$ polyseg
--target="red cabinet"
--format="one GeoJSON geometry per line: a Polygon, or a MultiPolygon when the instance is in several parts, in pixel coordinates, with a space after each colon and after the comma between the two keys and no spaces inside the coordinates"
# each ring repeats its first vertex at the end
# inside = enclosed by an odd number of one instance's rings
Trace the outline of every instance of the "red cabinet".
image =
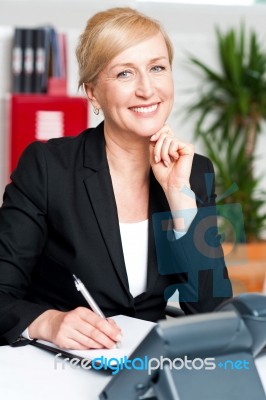
{"type": "Polygon", "coordinates": [[[30,94],[26,95],[15,95],[11,96],[11,104],[10,111],[11,115],[10,122],[10,173],[16,166],[19,158],[24,149],[32,142],[37,140],[46,141],[51,138],[67,136],[73,136],[78,134],[88,126],[88,105],[86,99],[78,97],[39,95],[30,94]]]}

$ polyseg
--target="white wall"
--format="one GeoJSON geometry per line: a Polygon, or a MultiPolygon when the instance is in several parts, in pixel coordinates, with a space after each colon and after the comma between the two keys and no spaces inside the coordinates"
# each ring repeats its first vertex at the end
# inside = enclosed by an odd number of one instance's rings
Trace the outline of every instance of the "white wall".
{"type": "MultiPolygon", "coordinates": [[[[186,50],[190,52],[209,63],[213,67],[217,67],[216,46],[214,31],[216,25],[223,29],[233,26],[239,26],[240,22],[244,21],[247,27],[252,27],[260,34],[266,45],[266,5],[259,5],[250,7],[222,6],[201,6],[183,5],[164,2],[148,3],[134,1],[88,0],[0,0],[0,101],[10,85],[7,79],[9,56],[7,52],[9,44],[3,45],[3,32],[10,32],[10,27],[26,25],[34,26],[48,22],[54,24],[58,29],[69,32],[69,47],[72,52],[68,55],[72,73],[68,85],[70,94],[76,94],[76,84],[77,80],[74,50],[78,35],[83,29],[88,18],[97,11],[114,6],[132,6],[157,19],[162,22],[169,34],[174,44],[175,50],[175,58],[173,71],[175,83],[176,97],[174,108],[169,121],[178,136],[191,141],[193,137],[193,120],[182,122],[183,115],[182,108],[191,99],[191,95],[184,91],[198,87],[202,83],[186,66],[186,50]],[[5,51],[1,51],[4,45],[5,51]]],[[[260,158],[256,165],[258,173],[266,175],[266,126],[263,131],[260,137],[257,152],[260,158]]],[[[6,133],[1,122],[6,119],[0,104],[0,165],[1,169],[0,182],[0,195],[7,177],[3,175],[6,168],[6,156],[2,160],[3,146],[3,137],[6,133]]],[[[91,124],[95,124],[98,120],[93,117],[91,124]]],[[[198,143],[196,149],[201,153],[202,151],[198,143]]],[[[263,186],[266,187],[266,176],[263,181],[263,186]]]]}

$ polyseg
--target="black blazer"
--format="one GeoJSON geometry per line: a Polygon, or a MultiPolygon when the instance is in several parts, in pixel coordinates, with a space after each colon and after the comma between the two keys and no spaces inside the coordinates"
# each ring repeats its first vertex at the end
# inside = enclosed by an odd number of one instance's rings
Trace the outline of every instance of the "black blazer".
{"type": "MultiPolygon", "coordinates": [[[[116,204],[106,156],[103,123],[96,128],[87,130],[75,137],[49,140],[46,144],[37,141],[30,145],[23,154],[16,169],[11,176],[12,182],[6,187],[3,204],[0,210],[0,337],[9,342],[14,341],[18,336],[35,318],[48,309],[68,310],[87,305],[74,285],[72,274],[76,274],[84,283],[106,315],[124,314],[154,321],[164,317],[165,307],[164,290],[174,284],[187,281],[187,274],[176,271],[163,275],[159,274],[158,269],[152,223],[149,224],[148,275],[147,291],[134,299],[129,290],[121,242],[116,204]]],[[[211,267],[199,272],[199,301],[181,301],[181,306],[186,313],[200,312],[213,310],[224,298],[214,297],[212,292],[213,282],[211,267]]],[[[213,172],[212,163],[206,158],[195,154],[191,176],[191,185],[193,190],[203,203],[209,205],[203,173],[213,172]]],[[[170,209],[163,191],[151,172],[150,179],[149,215],[170,209]]],[[[188,261],[187,255],[190,251],[192,240],[191,234],[187,233],[184,237],[174,242],[174,252],[180,265],[185,263],[187,268],[193,269],[193,261],[188,261]]],[[[226,272],[222,257],[218,262],[218,267],[226,272]]],[[[192,225],[189,232],[193,232],[196,226],[192,225]]],[[[224,297],[231,295],[230,289],[224,297]]],[[[212,203],[215,196],[212,192],[212,203]]]]}

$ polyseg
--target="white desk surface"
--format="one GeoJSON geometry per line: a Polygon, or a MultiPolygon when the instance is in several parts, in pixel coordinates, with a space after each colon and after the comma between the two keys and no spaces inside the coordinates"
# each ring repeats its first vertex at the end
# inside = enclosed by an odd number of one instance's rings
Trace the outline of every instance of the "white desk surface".
{"type": "MultiPolygon", "coordinates": [[[[4,400],[56,400],[60,399],[69,400],[98,400],[98,395],[109,381],[112,377],[95,370],[74,369],[66,362],[64,370],[60,363],[55,370],[54,359],[54,354],[38,348],[29,345],[23,347],[13,348],[9,346],[4,346],[0,347],[0,397],[4,400]]],[[[256,363],[266,394],[266,354],[257,358],[256,363]]]]}
{"type": "Polygon", "coordinates": [[[102,371],[86,370],[81,368],[73,369],[68,362],[64,363],[65,369],[62,368],[63,363],[58,363],[57,369],[55,369],[54,361],[55,354],[30,345],[22,347],[14,348],[8,346],[0,346],[0,398],[4,400],[57,400],[61,399],[68,400],[99,400],[98,396],[102,390],[111,378],[100,372],[102,371]]]}

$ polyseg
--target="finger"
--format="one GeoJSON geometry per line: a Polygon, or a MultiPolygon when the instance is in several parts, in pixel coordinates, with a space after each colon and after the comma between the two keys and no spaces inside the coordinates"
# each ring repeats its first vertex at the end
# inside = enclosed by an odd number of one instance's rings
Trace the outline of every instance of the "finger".
{"type": "Polygon", "coordinates": [[[112,318],[107,318],[107,320],[109,323],[117,328],[118,328],[118,329],[121,333],[121,329],[117,324],[112,318]]]}
{"type": "Polygon", "coordinates": [[[172,140],[172,142],[170,144],[168,154],[169,152],[169,156],[176,160],[180,159],[179,158],[179,154],[178,150],[179,148],[179,144],[178,140],[172,140]]]}
{"type": "MultiPolygon", "coordinates": [[[[82,312],[81,318],[90,325],[97,329],[100,332],[106,337],[110,339],[114,342],[122,340],[121,339],[121,329],[115,324],[110,323],[108,320],[99,316],[90,310],[88,309],[84,309],[88,312],[82,312]]],[[[104,342],[100,341],[98,342],[104,344],[108,341],[104,340],[104,342]]],[[[107,347],[110,347],[110,341],[107,347]]],[[[101,338],[103,339],[103,337],[101,334],[101,338]]]]}
{"type": "MultiPolygon", "coordinates": [[[[116,344],[116,340],[112,340],[109,336],[102,332],[100,324],[98,327],[91,324],[81,319],[75,326],[68,330],[67,336],[74,340],[82,346],[86,348],[114,348],[116,344]]],[[[102,319],[107,325],[111,326],[111,324],[102,319]]]]}
{"type": "Polygon", "coordinates": [[[104,348],[104,346],[93,339],[86,336],[77,331],[73,331],[71,337],[64,337],[60,342],[60,348],[65,349],[85,350],[86,349],[99,349],[104,348]]]}
{"type": "Polygon", "coordinates": [[[194,153],[194,148],[193,144],[184,142],[178,142],[178,151],[180,155],[188,155],[192,156],[194,153]]]}
{"type": "Polygon", "coordinates": [[[150,141],[157,141],[159,137],[163,134],[174,136],[173,135],[171,128],[167,125],[164,125],[162,128],[153,135],[151,136],[150,141]]]}
{"type": "Polygon", "coordinates": [[[162,149],[162,148],[164,141],[168,136],[166,133],[162,133],[155,144],[154,149],[154,159],[156,163],[159,163],[161,161],[162,149]]]}
{"type": "Polygon", "coordinates": [[[120,328],[109,323],[106,319],[99,316],[89,309],[84,307],[79,307],[74,310],[66,314],[64,323],[68,326],[72,327],[81,334],[87,337],[92,339],[104,347],[111,348],[115,345],[116,342],[121,340],[121,332],[120,328]]]}
{"type": "Polygon", "coordinates": [[[171,161],[169,154],[169,150],[172,142],[174,140],[170,137],[165,137],[165,138],[162,144],[161,151],[161,159],[164,163],[167,168],[170,165],[171,161]]]}
{"type": "MultiPolygon", "coordinates": [[[[87,345],[83,345],[74,340],[69,339],[69,341],[65,349],[73,350],[82,350],[97,349],[101,349],[104,347],[99,345],[99,347],[97,347],[97,343],[96,342],[94,346],[93,343],[95,342],[91,341],[91,345],[90,343],[87,345]]],[[[65,348],[61,346],[60,346],[60,348],[65,348]]]]}
{"type": "Polygon", "coordinates": [[[89,334],[93,327],[89,328],[90,325],[86,323],[78,317],[77,313],[69,312],[65,316],[56,333],[52,341],[57,345],[62,348],[82,349],[95,348],[103,348],[102,344],[89,337],[89,334]]]}
{"type": "Polygon", "coordinates": [[[115,323],[113,324],[109,322],[109,321],[105,319],[102,319],[98,321],[95,327],[102,332],[112,340],[116,342],[121,340],[122,338],[122,334],[121,330],[115,323]]]}
{"type": "Polygon", "coordinates": [[[91,326],[90,325],[88,335],[89,341],[93,340],[95,342],[101,345],[102,347],[111,349],[116,347],[116,344],[118,340],[113,340],[99,329],[95,327],[91,326]]]}

